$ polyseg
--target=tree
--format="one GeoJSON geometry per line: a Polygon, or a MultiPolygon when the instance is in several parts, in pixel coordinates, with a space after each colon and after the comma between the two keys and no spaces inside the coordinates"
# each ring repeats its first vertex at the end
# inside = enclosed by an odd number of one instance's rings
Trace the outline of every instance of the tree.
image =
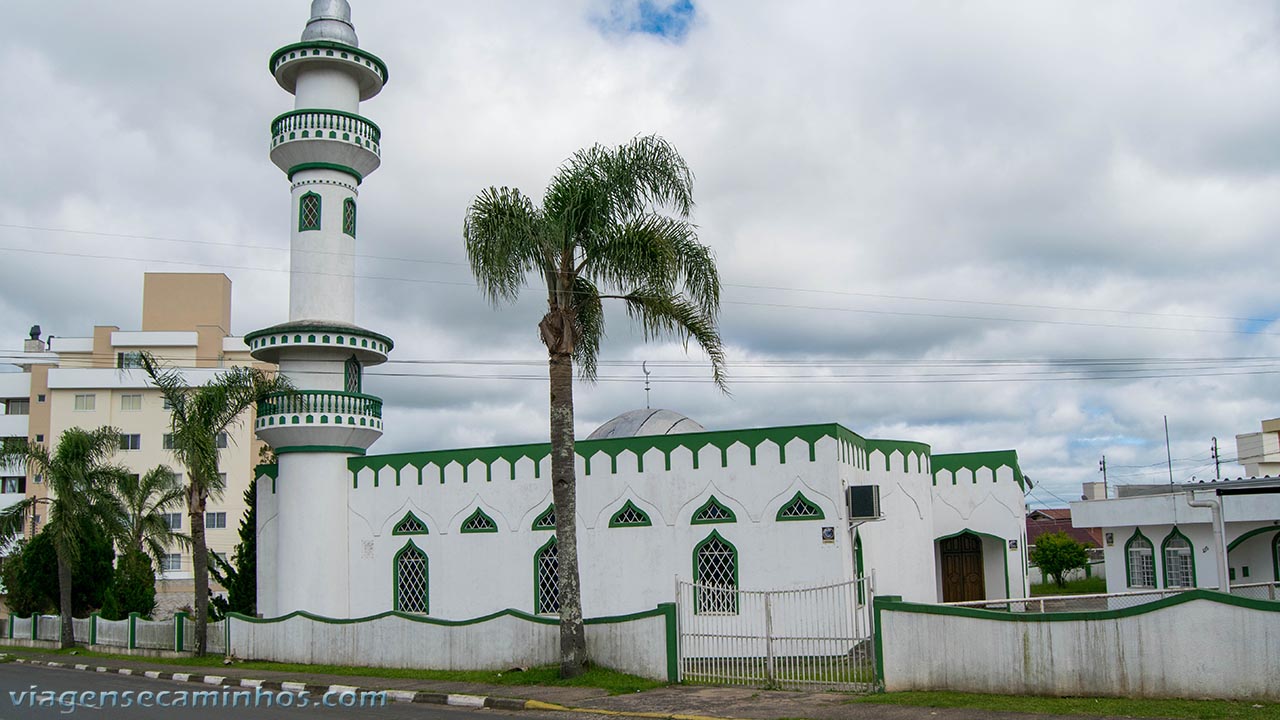
{"type": "Polygon", "coordinates": [[[219,618],[225,617],[227,613],[234,612],[250,616],[256,616],[256,477],[250,483],[243,496],[246,506],[246,510],[239,523],[239,539],[230,564],[214,556],[215,563],[210,567],[214,577],[228,592],[225,598],[212,598],[212,603],[219,618]]]}
{"type": "Polygon", "coordinates": [[[1088,562],[1088,555],[1086,546],[1072,538],[1064,532],[1058,532],[1039,535],[1029,555],[1029,560],[1045,573],[1053,577],[1058,587],[1065,587],[1065,577],[1070,571],[1085,567],[1088,562]]]}
{"type": "Polygon", "coordinates": [[[699,243],[689,217],[692,207],[692,173],[674,147],[661,138],[648,135],[612,149],[598,145],[577,152],[557,170],[538,206],[518,189],[489,187],[474,198],[465,216],[464,237],[472,272],[492,303],[513,302],[532,277],[545,283],[548,308],[537,327],[549,361],[552,482],[558,544],[561,660],[561,677],[581,675],[587,660],[582,620],[575,521],[576,515],[573,373],[575,362],[583,379],[594,380],[604,327],[603,300],[620,300],[645,337],[673,336],[697,342],[710,358],[715,384],[725,389],[724,355],[716,323],[719,307],[720,280],[710,249],[699,243]]]}
{"type": "Polygon", "coordinates": [[[0,578],[6,589],[6,603],[11,613],[20,617],[53,612],[57,607],[56,557],[47,536],[38,535],[52,560],[54,572],[45,574],[37,559],[41,552],[39,548],[32,550],[32,544],[38,544],[35,537],[31,541],[19,540],[0,566],[0,578]],[[46,584],[46,578],[52,578],[52,582],[46,584]]]}
{"type": "Polygon", "coordinates": [[[6,445],[0,456],[0,465],[25,461],[29,473],[44,475],[49,495],[45,498],[29,497],[0,513],[0,542],[22,532],[28,517],[42,505],[46,507],[47,520],[41,534],[47,533],[56,553],[61,625],[60,643],[63,648],[73,647],[73,572],[81,558],[83,548],[96,531],[108,538],[118,537],[120,530],[110,487],[128,474],[126,468],[108,462],[119,446],[119,430],[110,426],[91,431],[73,428],[63,432],[53,452],[40,443],[22,443],[6,445]]]}
{"type": "Polygon", "coordinates": [[[184,494],[191,530],[191,541],[194,575],[195,628],[195,653],[203,656],[207,648],[209,593],[208,551],[205,534],[205,510],[208,499],[220,497],[225,487],[219,476],[218,436],[237,425],[244,413],[272,393],[285,391],[291,388],[287,380],[253,367],[236,367],[229,369],[203,385],[190,388],[179,370],[161,366],[153,356],[144,352],[141,356],[142,368],[161,391],[171,407],[171,424],[174,456],[187,469],[187,483],[184,494]]]}
{"type": "Polygon", "coordinates": [[[156,575],[150,558],[139,549],[130,547],[118,558],[112,582],[108,589],[102,609],[103,617],[113,620],[126,619],[130,613],[135,612],[149,617],[156,607],[156,596],[155,587],[156,575]]]}
{"type": "Polygon", "coordinates": [[[151,558],[155,570],[162,569],[164,556],[170,546],[190,547],[190,536],[170,527],[165,518],[166,512],[182,505],[185,494],[181,482],[168,466],[160,465],[141,475],[134,474],[128,475],[111,489],[117,503],[118,522],[124,534],[122,541],[126,556],[133,549],[151,558]]]}

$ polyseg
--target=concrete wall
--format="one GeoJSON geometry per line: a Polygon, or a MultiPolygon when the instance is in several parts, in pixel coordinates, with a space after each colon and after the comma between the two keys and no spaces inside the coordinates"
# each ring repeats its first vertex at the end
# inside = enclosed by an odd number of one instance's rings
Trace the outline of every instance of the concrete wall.
{"type": "MultiPolygon", "coordinates": [[[[974,453],[957,456],[937,456],[931,489],[935,548],[937,541],[967,531],[977,534],[982,540],[986,599],[1028,596],[1024,487],[1020,469],[1016,465],[1016,456],[1003,460],[999,458],[1007,453],[974,453]],[[963,458],[956,463],[946,463],[950,457],[963,458]]],[[[940,556],[934,551],[932,562],[936,586],[934,600],[943,601],[940,556]]]]}
{"type": "Polygon", "coordinates": [[[1275,682],[1276,653],[1280,645],[1280,603],[1245,599],[1205,590],[1196,590],[1134,608],[1090,613],[1014,613],[903,603],[887,597],[877,598],[879,668],[887,691],[930,690],[1071,696],[1280,698],[1280,687],[1275,682]]]}
{"type": "MultiPolygon", "coordinates": [[[[301,663],[451,670],[505,669],[515,666],[532,667],[559,663],[559,621],[509,609],[484,617],[463,621],[449,621],[399,613],[387,613],[357,620],[337,620],[299,613],[264,621],[233,614],[229,620],[229,654],[239,658],[301,663]]],[[[631,673],[660,680],[676,679],[675,613],[673,604],[628,616],[585,620],[588,652],[594,663],[631,673]]]]}

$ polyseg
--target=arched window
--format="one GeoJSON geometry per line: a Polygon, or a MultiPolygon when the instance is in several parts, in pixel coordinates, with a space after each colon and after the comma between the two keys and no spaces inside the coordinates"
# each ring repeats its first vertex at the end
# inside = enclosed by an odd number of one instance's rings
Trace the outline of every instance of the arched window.
{"type": "Polygon", "coordinates": [[[556,518],[554,504],[548,506],[545,511],[535,518],[532,524],[531,530],[555,530],[556,518]]]}
{"type": "Polygon", "coordinates": [[[636,507],[632,501],[628,500],[621,509],[612,516],[609,523],[609,528],[624,527],[643,527],[652,525],[650,518],[644,511],[636,507]]]}
{"type": "Polygon", "coordinates": [[[695,614],[738,614],[738,556],[736,548],[714,531],[694,548],[693,557],[695,591],[694,606],[695,614]]]}
{"type": "Polygon", "coordinates": [[[736,523],[736,516],[732,510],[717,500],[715,496],[711,496],[706,502],[695,511],[691,519],[691,524],[736,523]]]}
{"type": "Polygon", "coordinates": [[[321,230],[321,196],[313,192],[308,192],[301,196],[299,210],[299,231],[321,230]]]}
{"type": "Polygon", "coordinates": [[[343,232],[348,235],[354,238],[356,235],[356,204],[353,198],[346,198],[343,203],[343,232]]]}
{"type": "Polygon", "coordinates": [[[410,541],[396,555],[394,561],[395,584],[394,589],[394,609],[400,612],[425,614],[429,612],[428,597],[428,557],[410,541]]]}
{"type": "Polygon", "coordinates": [[[426,523],[417,518],[410,510],[393,528],[392,535],[413,535],[428,534],[428,529],[426,523]]]}
{"type": "MultiPolygon", "coordinates": [[[[853,546],[853,552],[855,568],[855,578],[861,581],[865,573],[864,564],[863,547],[859,532],[855,530],[853,546]]],[[[860,605],[865,604],[865,598],[863,585],[860,581],[856,587],[857,603],[860,605]]]]}
{"type": "Polygon", "coordinates": [[[1162,555],[1164,575],[1164,585],[1168,588],[1184,588],[1195,587],[1196,583],[1193,548],[1188,538],[1175,527],[1162,542],[1162,555]]]}
{"type": "Polygon", "coordinates": [[[781,507],[776,514],[776,521],[818,520],[823,519],[825,516],[821,508],[806,498],[798,491],[793,498],[781,507]]]}
{"type": "Polygon", "coordinates": [[[1154,558],[1154,549],[1152,543],[1136,528],[1134,533],[1125,546],[1127,585],[1132,588],[1152,588],[1156,586],[1154,558]]]}
{"type": "Polygon", "coordinates": [[[560,607],[558,569],[558,543],[554,536],[535,553],[534,563],[535,581],[535,614],[558,614],[560,607]]]}
{"type": "Polygon", "coordinates": [[[496,522],[485,513],[481,508],[477,507],[475,511],[462,523],[461,530],[462,533],[495,533],[499,531],[496,522]]]}
{"type": "Polygon", "coordinates": [[[346,392],[353,393],[360,393],[362,390],[362,367],[357,356],[353,355],[344,363],[344,385],[346,392]]]}

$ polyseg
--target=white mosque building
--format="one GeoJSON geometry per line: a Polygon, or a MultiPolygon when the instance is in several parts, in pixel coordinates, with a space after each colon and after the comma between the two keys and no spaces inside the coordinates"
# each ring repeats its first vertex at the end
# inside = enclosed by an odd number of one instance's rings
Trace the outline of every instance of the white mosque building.
{"type": "MultiPolygon", "coordinates": [[[[346,0],[315,0],[301,41],[275,51],[269,64],[278,84],[296,96],[295,109],[272,122],[271,160],[290,178],[292,236],[289,321],[245,336],[254,358],[278,364],[300,392],[263,402],[254,425],[259,437],[275,449],[279,463],[258,468],[258,606],[264,618],[302,610],[333,618],[362,617],[393,610],[451,619],[472,618],[508,608],[542,614],[557,613],[556,551],[548,443],[367,455],[382,432],[381,399],[361,393],[362,368],[386,361],[392,340],[355,324],[353,259],[360,183],[380,165],[379,128],[360,114],[360,103],[377,95],[389,78],[384,62],[359,47],[346,0]]],[[[1024,493],[1030,488],[1013,451],[936,455],[926,443],[865,438],[837,423],[711,431],[677,412],[644,409],[622,414],[577,444],[578,526],[584,616],[597,617],[641,611],[674,599],[677,578],[722,588],[779,589],[815,586],[872,574],[878,592],[924,602],[1022,597],[1027,590],[1024,493]]],[[[709,606],[730,595],[703,594],[704,612],[732,612],[734,608],[709,606]]]]}

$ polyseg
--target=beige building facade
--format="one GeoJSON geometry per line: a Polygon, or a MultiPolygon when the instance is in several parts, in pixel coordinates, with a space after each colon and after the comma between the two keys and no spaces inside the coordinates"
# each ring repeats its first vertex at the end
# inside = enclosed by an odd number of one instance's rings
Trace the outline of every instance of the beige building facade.
{"type": "MultiPolygon", "coordinates": [[[[95,326],[87,336],[28,338],[22,354],[9,360],[23,372],[0,374],[0,401],[6,414],[0,417],[0,438],[18,438],[52,447],[63,432],[71,428],[117,427],[123,436],[115,460],[140,475],[161,464],[185,476],[170,448],[170,413],[163,398],[136,366],[138,354],[143,351],[182,371],[189,384],[198,385],[215,378],[221,369],[239,365],[269,366],[254,362],[242,339],[231,334],[231,281],[223,274],[193,273],[145,273],[141,330],[124,330],[115,326],[95,326]]],[[[243,495],[265,446],[254,436],[252,409],[227,434],[218,464],[227,482],[222,496],[209,501],[205,518],[209,550],[230,557],[238,541],[238,525],[245,511],[243,495]]],[[[158,579],[158,617],[192,602],[193,567],[190,552],[173,548],[158,579]]],[[[0,505],[25,496],[44,497],[47,489],[41,478],[22,467],[0,468],[0,505]]],[[[171,521],[184,532],[191,532],[185,506],[173,507],[171,521]]],[[[29,520],[27,532],[38,531],[44,521],[39,512],[29,520]]]]}

